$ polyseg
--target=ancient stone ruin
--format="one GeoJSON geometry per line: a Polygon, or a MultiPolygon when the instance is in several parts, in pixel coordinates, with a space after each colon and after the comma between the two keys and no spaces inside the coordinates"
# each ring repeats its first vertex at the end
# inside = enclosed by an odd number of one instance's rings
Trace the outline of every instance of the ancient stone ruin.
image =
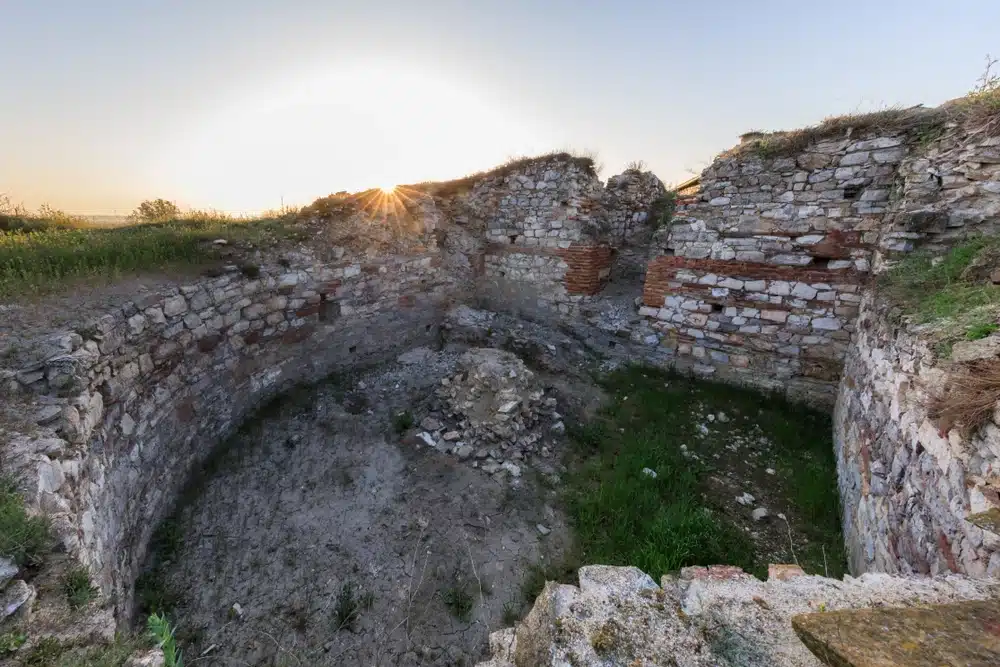
{"type": "MultiPolygon", "coordinates": [[[[690,568],[658,582],[633,568],[584,567],[577,587],[549,583],[525,621],[491,636],[489,665],[813,665],[825,658],[807,621],[788,621],[800,612],[996,599],[1000,574],[1000,412],[972,433],[937,422],[927,400],[954,381],[961,368],[936,355],[924,328],[896,317],[876,281],[886,264],[918,248],[942,251],[976,234],[996,234],[1000,218],[1000,140],[942,120],[940,133],[920,134],[913,123],[837,128],[806,142],[746,143],[720,156],[700,177],[700,189],[670,204],[657,177],[633,169],[602,183],[589,160],[560,154],[522,161],[465,181],[399,188],[406,204],[381,216],[406,221],[375,244],[364,243],[365,215],[333,197],[303,221],[301,240],[276,250],[230,248],[210,276],[145,284],[52,321],[16,304],[4,305],[2,464],[15,475],[31,509],[51,517],[63,560],[86,566],[106,605],[82,618],[57,607],[43,587],[0,560],[3,617],[33,614],[66,638],[108,638],[129,627],[157,528],[172,514],[194,478],[243,450],[253,466],[222,468],[235,482],[185,509],[184,520],[203,536],[189,548],[207,563],[243,543],[242,570],[266,580],[282,567],[300,578],[283,594],[291,614],[341,594],[323,579],[324,568],[350,560],[393,583],[374,598],[404,613],[406,624],[370,629],[370,645],[329,644],[315,664],[474,664],[492,627],[461,633],[415,614],[422,582],[451,577],[442,555],[500,564],[470,584],[504,591],[506,572],[567,532],[541,495],[536,516],[494,543],[435,528],[437,511],[462,516],[470,535],[492,535],[488,514],[518,500],[532,471],[552,476],[572,405],[565,405],[559,383],[572,384],[600,365],[639,361],[773,392],[833,411],[844,534],[853,578],[837,581],[776,568],[766,583],[731,568],[690,568]],[[315,515],[331,539],[278,557],[299,534],[281,508],[263,502],[262,479],[280,480],[286,502],[357,508],[357,514],[315,515]],[[293,410],[259,432],[239,428],[273,399],[303,385],[317,387],[309,425],[293,410]],[[372,424],[401,420],[413,404],[421,407],[409,429],[407,455],[383,446],[372,424]],[[407,472],[427,464],[442,482],[409,493],[407,472]],[[443,639],[424,654],[409,646],[410,623],[443,639]],[[342,388],[315,383],[371,368],[342,388]],[[320,502],[306,492],[331,479],[341,480],[320,502]],[[484,475],[498,484],[465,497],[484,475]],[[263,443],[261,451],[219,443],[263,443]]],[[[230,574],[177,564],[169,575],[198,591],[214,635],[195,639],[207,665],[215,645],[241,644],[245,661],[277,660],[273,644],[244,619],[263,612],[247,600],[211,599],[213,582],[230,574]]],[[[994,335],[966,354],[995,359],[994,335]]],[[[156,664],[155,651],[134,664],[156,664]]]]}

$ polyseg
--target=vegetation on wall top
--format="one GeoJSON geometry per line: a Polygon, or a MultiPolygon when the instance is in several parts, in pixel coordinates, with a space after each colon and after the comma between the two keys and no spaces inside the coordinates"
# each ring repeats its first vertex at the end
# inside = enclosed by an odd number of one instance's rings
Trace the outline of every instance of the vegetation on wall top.
{"type": "Polygon", "coordinates": [[[901,260],[881,277],[880,286],[886,295],[917,323],[933,325],[939,353],[946,355],[953,343],[963,339],[974,340],[982,338],[999,329],[997,319],[1000,312],[1000,285],[993,284],[992,279],[1000,268],[1000,237],[977,237],[953,248],[944,257],[935,257],[927,252],[917,251],[901,260]]]}
{"type": "MultiPolygon", "coordinates": [[[[21,296],[47,292],[74,280],[94,278],[113,279],[121,275],[142,271],[155,271],[182,266],[194,266],[218,261],[221,247],[229,247],[236,243],[265,246],[293,235],[288,216],[276,213],[254,218],[238,218],[211,211],[191,211],[174,218],[116,227],[94,225],[88,220],[45,207],[35,213],[10,205],[9,201],[0,197],[0,297],[21,296]],[[218,238],[227,241],[224,246],[213,244],[218,238]]],[[[146,202],[137,209],[137,215],[159,216],[168,209],[155,202],[146,202]]]]}
{"type": "Polygon", "coordinates": [[[557,151],[537,156],[513,158],[501,165],[489,170],[477,172],[461,178],[448,181],[420,183],[401,187],[420,191],[434,196],[443,197],[453,196],[470,191],[477,184],[483,180],[493,178],[500,178],[538,163],[549,162],[557,162],[576,166],[591,174],[596,176],[599,169],[596,163],[596,156],[592,154],[576,154],[564,151],[557,151]]]}
{"type": "Polygon", "coordinates": [[[947,124],[956,123],[968,131],[993,136],[1000,135],[1000,76],[994,70],[997,60],[987,56],[987,64],[975,87],[965,96],[934,108],[926,108],[921,105],[907,108],[891,107],[874,112],[828,117],[817,125],[790,131],[765,132],[756,130],[745,133],[741,136],[742,143],[722,155],[728,156],[757,155],[765,159],[791,156],[804,152],[811,146],[823,140],[846,138],[863,134],[907,134],[918,140],[939,137],[947,124]]]}

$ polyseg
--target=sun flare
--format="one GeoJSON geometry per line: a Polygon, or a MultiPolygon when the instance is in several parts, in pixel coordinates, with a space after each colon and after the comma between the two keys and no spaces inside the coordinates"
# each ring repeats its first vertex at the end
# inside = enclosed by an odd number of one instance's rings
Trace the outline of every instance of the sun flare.
{"type": "Polygon", "coordinates": [[[511,155],[530,154],[550,148],[549,136],[517,110],[494,100],[495,91],[482,89],[429,68],[376,61],[337,66],[302,67],[298,73],[227,93],[212,110],[183,127],[183,134],[171,135],[149,170],[164,189],[191,206],[254,211],[289,202],[304,205],[325,193],[342,190],[359,192],[376,185],[387,198],[404,196],[398,184],[455,178],[501,162],[511,155]]]}

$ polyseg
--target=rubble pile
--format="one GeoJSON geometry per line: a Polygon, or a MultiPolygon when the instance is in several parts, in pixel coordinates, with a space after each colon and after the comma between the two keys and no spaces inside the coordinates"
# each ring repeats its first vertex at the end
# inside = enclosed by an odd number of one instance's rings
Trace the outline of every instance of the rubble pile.
{"type": "Polygon", "coordinates": [[[521,463],[534,456],[551,457],[553,439],[566,431],[557,409],[557,399],[541,387],[534,373],[513,353],[495,349],[475,348],[462,354],[456,374],[442,379],[431,402],[431,411],[421,422],[417,437],[427,445],[452,454],[491,474],[508,474],[515,479],[521,475],[521,463]]]}

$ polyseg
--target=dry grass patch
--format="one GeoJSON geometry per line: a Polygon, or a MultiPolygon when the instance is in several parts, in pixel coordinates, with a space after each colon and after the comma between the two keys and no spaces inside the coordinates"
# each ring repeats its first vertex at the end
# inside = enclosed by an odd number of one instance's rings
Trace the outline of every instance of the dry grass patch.
{"type": "Polygon", "coordinates": [[[940,137],[948,123],[955,123],[971,134],[1000,135],[1000,75],[993,71],[999,60],[987,56],[986,66],[976,85],[967,95],[935,108],[926,108],[921,105],[907,108],[891,107],[873,112],[841,115],[827,118],[817,125],[791,131],[766,132],[755,130],[742,134],[740,145],[723,154],[729,156],[756,154],[764,158],[788,157],[804,152],[821,140],[840,139],[866,134],[905,134],[921,142],[927,142],[940,137]]]}
{"type": "Polygon", "coordinates": [[[420,244],[424,231],[424,224],[420,199],[426,199],[427,195],[406,186],[400,186],[389,192],[376,188],[357,193],[341,192],[317,199],[298,213],[298,220],[314,229],[326,244],[358,250],[389,252],[404,252],[420,244]]]}
{"type": "Polygon", "coordinates": [[[402,187],[424,192],[437,197],[447,197],[465,193],[469,191],[482,180],[490,178],[501,178],[519,170],[540,162],[553,161],[577,166],[592,174],[596,175],[598,169],[596,165],[596,156],[591,154],[580,155],[564,151],[555,151],[550,153],[532,157],[523,157],[513,158],[498,167],[488,170],[474,173],[459,179],[440,182],[425,182],[402,187]]]}
{"type": "Polygon", "coordinates": [[[958,428],[966,436],[972,434],[991,420],[1000,399],[1000,366],[995,359],[982,359],[955,366],[946,388],[933,398],[930,407],[930,417],[937,421],[942,431],[958,428]]]}
{"type": "Polygon", "coordinates": [[[892,134],[913,133],[919,135],[933,133],[947,121],[948,114],[945,108],[931,109],[918,106],[907,108],[892,107],[872,112],[828,117],[818,125],[791,131],[768,132],[754,131],[743,134],[744,143],[730,150],[727,154],[735,156],[755,153],[765,158],[788,157],[804,152],[810,147],[824,140],[842,138],[863,134],[892,134]]]}

